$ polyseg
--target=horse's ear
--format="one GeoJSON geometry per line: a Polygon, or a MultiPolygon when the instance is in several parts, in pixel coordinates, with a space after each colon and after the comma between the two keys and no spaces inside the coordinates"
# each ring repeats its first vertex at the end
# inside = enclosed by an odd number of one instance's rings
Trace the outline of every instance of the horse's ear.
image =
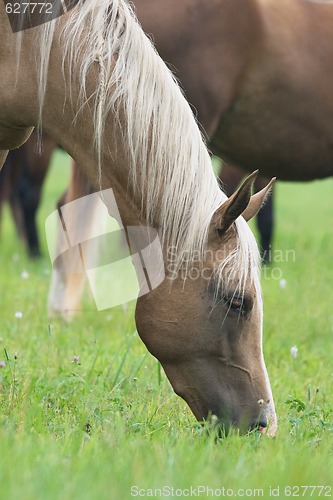
{"type": "Polygon", "coordinates": [[[247,222],[256,215],[259,211],[265,202],[269,194],[276,179],[276,177],[273,177],[267,186],[257,193],[251,196],[250,200],[247,206],[242,215],[247,222]]]}
{"type": "Polygon", "coordinates": [[[258,170],[247,177],[242,184],[233,195],[224,202],[215,212],[212,219],[212,226],[213,230],[217,231],[219,235],[222,235],[233,223],[238,217],[244,213],[250,203],[253,184],[258,174],[258,170]]]}

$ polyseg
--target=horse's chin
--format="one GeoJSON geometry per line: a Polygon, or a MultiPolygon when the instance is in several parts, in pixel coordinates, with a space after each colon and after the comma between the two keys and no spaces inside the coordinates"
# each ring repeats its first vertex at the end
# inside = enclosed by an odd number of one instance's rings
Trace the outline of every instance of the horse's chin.
{"type": "Polygon", "coordinates": [[[266,429],[265,434],[270,437],[275,437],[277,430],[277,417],[275,411],[274,403],[271,401],[272,402],[268,402],[268,404],[265,411],[266,411],[267,421],[268,419],[268,425],[266,429]]]}
{"type": "Polygon", "coordinates": [[[274,437],[276,436],[277,428],[277,424],[276,419],[275,417],[274,421],[271,421],[266,429],[263,429],[263,434],[268,436],[269,437],[274,437]]]}

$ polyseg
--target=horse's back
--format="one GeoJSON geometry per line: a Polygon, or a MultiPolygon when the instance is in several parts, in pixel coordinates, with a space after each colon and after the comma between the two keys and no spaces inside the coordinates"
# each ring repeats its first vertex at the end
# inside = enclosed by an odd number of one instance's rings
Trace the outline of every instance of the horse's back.
{"type": "Polygon", "coordinates": [[[171,64],[198,116],[199,121],[212,141],[211,147],[214,152],[228,161],[249,170],[258,168],[266,175],[278,175],[281,179],[304,180],[333,175],[331,124],[333,120],[333,95],[330,83],[333,75],[333,5],[316,3],[304,0],[222,0],[211,2],[201,2],[197,0],[170,1],[166,10],[163,0],[135,0],[137,13],[145,31],[151,33],[160,55],[171,64]]]}
{"type": "Polygon", "coordinates": [[[209,137],[216,129],[221,114],[234,102],[237,84],[250,56],[257,37],[257,18],[255,0],[216,0],[208,2],[189,0],[182,2],[171,0],[166,9],[164,0],[135,0],[136,11],[145,31],[153,35],[154,42],[161,57],[170,64],[181,84],[189,101],[194,107],[200,122],[209,137]],[[230,19],[234,19],[234,24],[230,23],[230,19]]]}
{"type": "Polygon", "coordinates": [[[331,84],[333,76],[333,6],[297,0],[258,0],[261,12],[261,39],[254,57],[242,77],[241,90],[230,109],[222,115],[213,141],[217,149],[227,159],[248,169],[258,168],[266,175],[278,175],[281,179],[292,180],[306,180],[333,175],[333,140],[331,130],[333,119],[333,96],[331,84]]]}

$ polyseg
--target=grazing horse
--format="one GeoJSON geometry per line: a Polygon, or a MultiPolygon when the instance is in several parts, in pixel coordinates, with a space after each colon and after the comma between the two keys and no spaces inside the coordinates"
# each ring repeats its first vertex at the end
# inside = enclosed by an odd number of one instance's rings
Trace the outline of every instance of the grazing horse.
{"type": "MultiPolygon", "coordinates": [[[[227,430],[231,425],[243,432],[256,428],[264,432],[270,419],[269,433],[274,434],[277,426],[274,405],[262,352],[262,303],[259,279],[259,255],[255,239],[246,222],[259,210],[270,186],[251,197],[251,189],[256,174],[251,175],[229,200],[221,190],[213,173],[209,155],[189,106],[170,72],[155,51],[124,0],[80,0],[71,10],[53,21],[13,34],[4,3],[0,2],[0,146],[2,163],[8,150],[17,147],[27,139],[35,126],[41,127],[74,158],[95,190],[112,190],[123,227],[150,227],[158,233],[165,265],[165,278],[160,285],[138,299],[136,309],[136,323],[139,334],[151,353],[159,359],[174,389],[188,404],[199,421],[213,414],[217,416],[220,427],[227,430]]],[[[23,29],[30,19],[20,18],[19,23],[23,29]]]]}
{"type": "Polygon", "coordinates": [[[18,233],[22,240],[26,243],[28,252],[31,257],[37,257],[41,254],[37,227],[36,222],[36,215],[40,200],[41,192],[45,177],[53,150],[56,146],[55,142],[45,134],[43,135],[42,150],[40,154],[38,151],[37,138],[37,134],[33,133],[28,140],[21,147],[10,152],[0,173],[0,211],[5,200],[9,203],[14,220],[18,233]]]}

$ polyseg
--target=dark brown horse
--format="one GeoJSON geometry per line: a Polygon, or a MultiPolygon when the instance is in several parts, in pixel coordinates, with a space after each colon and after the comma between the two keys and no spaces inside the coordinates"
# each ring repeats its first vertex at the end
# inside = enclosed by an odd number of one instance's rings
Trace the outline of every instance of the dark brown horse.
{"type": "MultiPolygon", "coordinates": [[[[162,0],[134,0],[138,16],[146,32],[151,34],[160,54],[174,69],[189,101],[193,105],[199,121],[210,140],[209,149],[229,163],[222,168],[220,176],[229,197],[239,184],[245,172],[256,168],[267,176],[277,175],[278,179],[304,181],[333,175],[333,163],[331,127],[333,119],[333,101],[330,83],[333,70],[333,49],[331,41],[333,6],[301,0],[224,0],[204,2],[170,0],[166,10],[162,0]],[[308,34],[315,30],[316,36],[315,44],[308,34]]],[[[273,193],[257,216],[263,260],[269,259],[274,224],[273,193]]],[[[266,178],[256,180],[259,191],[267,182],[266,178]]]]}
{"type": "Polygon", "coordinates": [[[275,174],[280,180],[305,181],[333,175],[333,140],[331,130],[333,119],[333,96],[330,82],[333,74],[333,45],[332,41],[333,5],[303,0],[219,0],[212,2],[182,1],[170,0],[166,9],[163,0],[135,0],[138,16],[146,32],[151,34],[160,54],[164,60],[171,64],[210,141],[210,149],[225,161],[249,171],[258,168],[261,174],[269,177],[275,174]],[[317,33],[315,42],[312,37],[313,33],[317,33]]]}
{"type": "MultiPolygon", "coordinates": [[[[80,0],[78,5],[52,23],[14,33],[4,4],[0,2],[0,143],[2,164],[8,150],[20,146],[29,136],[33,127],[40,126],[71,155],[100,195],[110,213],[118,219],[125,231],[138,234],[131,243],[138,257],[134,262],[140,286],[136,310],[136,322],[139,334],[151,353],[159,359],[176,393],[186,400],[197,419],[202,420],[215,413],[221,427],[227,429],[232,425],[244,432],[254,428],[265,430],[269,418],[271,435],[276,431],[276,419],[273,400],[262,353],[262,301],[259,281],[258,250],[253,236],[246,222],[258,212],[271,186],[251,197],[251,190],[256,174],[252,174],[229,200],[220,189],[212,170],[210,158],[190,109],[171,74],[154,50],[123,0],[80,0]],[[152,267],[159,279],[159,285],[149,287],[146,276],[152,267]],[[142,240],[156,243],[154,253],[143,254],[142,240]]],[[[31,20],[20,18],[22,28],[31,20]]]]}

